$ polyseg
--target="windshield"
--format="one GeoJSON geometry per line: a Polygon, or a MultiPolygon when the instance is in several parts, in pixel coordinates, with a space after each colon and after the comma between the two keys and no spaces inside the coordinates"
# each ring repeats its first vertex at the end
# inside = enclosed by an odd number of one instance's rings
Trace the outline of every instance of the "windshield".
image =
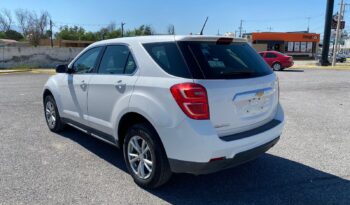
{"type": "Polygon", "coordinates": [[[271,74],[273,72],[253,48],[252,48],[246,43],[217,44],[216,42],[186,42],[188,41],[178,43],[189,67],[195,77],[195,78],[208,79],[226,79],[245,78],[258,77],[271,74]]]}

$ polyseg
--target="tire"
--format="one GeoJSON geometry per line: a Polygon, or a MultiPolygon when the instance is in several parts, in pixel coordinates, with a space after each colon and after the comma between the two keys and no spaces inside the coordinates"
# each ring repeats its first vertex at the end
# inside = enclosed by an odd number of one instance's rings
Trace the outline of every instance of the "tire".
{"type": "Polygon", "coordinates": [[[55,133],[61,132],[64,128],[64,124],[61,119],[58,111],[56,103],[52,95],[49,95],[45,97],[44,102],[44,114],[46,122],[48,127],[52,132],[57,132],[55,133]]]}
{"type": "Polygon", "coordinates": [[[281,64],[277,62],[278,63],[274,63],[272,67],[274,71],[281,71],[282,69],[282,68],[281,64]]]}
{"type": "Polygon", "coordinates": [[[132,125],[129,129],[126,134],[123,146],[124,159],[128,170],[130,174],[133,178],[136,184],[143,188],[150,189],[156,188],[166,183],[170,178],[172,174],[170,168],[169,163],[165,151],[159,138],[156,132],[150,124],[144,123],[132,125]],[[138,153],[133,144],[137,146],[140,151],[138,153]],[[152,162],[151,167],[149,162],[150,160],[152,162]],[[145,153],[143,155],[139,154],[141,152],[145,153]],[[143,146],[144,141],[147,145],[143,146]],[[151,168],[151,171],[148,169],[151,168]]]}

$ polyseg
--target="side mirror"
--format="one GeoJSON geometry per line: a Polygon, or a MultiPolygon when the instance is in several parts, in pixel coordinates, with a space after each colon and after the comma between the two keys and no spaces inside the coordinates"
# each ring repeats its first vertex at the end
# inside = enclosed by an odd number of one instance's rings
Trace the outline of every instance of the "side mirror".
{"type": "Polygon", "coordinates": [[[63,64],[64,65],[60,65],[56,66],[56,73],[65,73],[69,70],[68,69],[67,65],[63,64]]]}
{"type": "Polygon", "coordinates": [[[66,73],[71,74],[75,73],[75,70],[73,68],[67,67],[66,73]]]}

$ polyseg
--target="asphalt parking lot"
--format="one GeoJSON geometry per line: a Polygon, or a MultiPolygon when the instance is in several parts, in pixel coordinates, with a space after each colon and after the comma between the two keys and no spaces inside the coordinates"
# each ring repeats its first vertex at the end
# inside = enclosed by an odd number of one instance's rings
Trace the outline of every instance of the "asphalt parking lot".
{"type": "Polygon", "coordinates": [[[151,191],[144,190],[135,185],[131,178],[126,172],[121,153],[118,149],[90,137],[71,128],[61,134],[51,133],[46,126],[43,115],[41,94],[42,88],[49,76],[40,74],[12,74],[0,76],[0,204],[168,204],[337,204],[350,204],[350,71],[304,70],[278,72],[281,89],[281,101],[284,107],[287,121],[284,133],[279,143],[266,154],[256,160],[235,168],[209,175],[197,176],[182,174],[175,175],[167,185],[159,189],[151,191]]]}

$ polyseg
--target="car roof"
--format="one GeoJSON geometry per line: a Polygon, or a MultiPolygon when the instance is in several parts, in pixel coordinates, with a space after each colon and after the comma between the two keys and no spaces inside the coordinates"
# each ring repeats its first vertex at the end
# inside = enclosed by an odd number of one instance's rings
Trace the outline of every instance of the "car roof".
{"type": "Polygon", "coordinates": [[[109,44],[122,43],[128,44],[133,43],[156,43],[160,42],[179,41],[216,41],[221,38],[232,38],[234,43],[235,42],[247,42],[245,39],[241,38],[235,38],[224,36],[211,36],[205,35],[207,36],[201,35],[152,35],[148,36],[126,37],[121,38],[117,38],[106,40],[99,41],[92,44],[89,47],[105,45],[109,44]]]}

